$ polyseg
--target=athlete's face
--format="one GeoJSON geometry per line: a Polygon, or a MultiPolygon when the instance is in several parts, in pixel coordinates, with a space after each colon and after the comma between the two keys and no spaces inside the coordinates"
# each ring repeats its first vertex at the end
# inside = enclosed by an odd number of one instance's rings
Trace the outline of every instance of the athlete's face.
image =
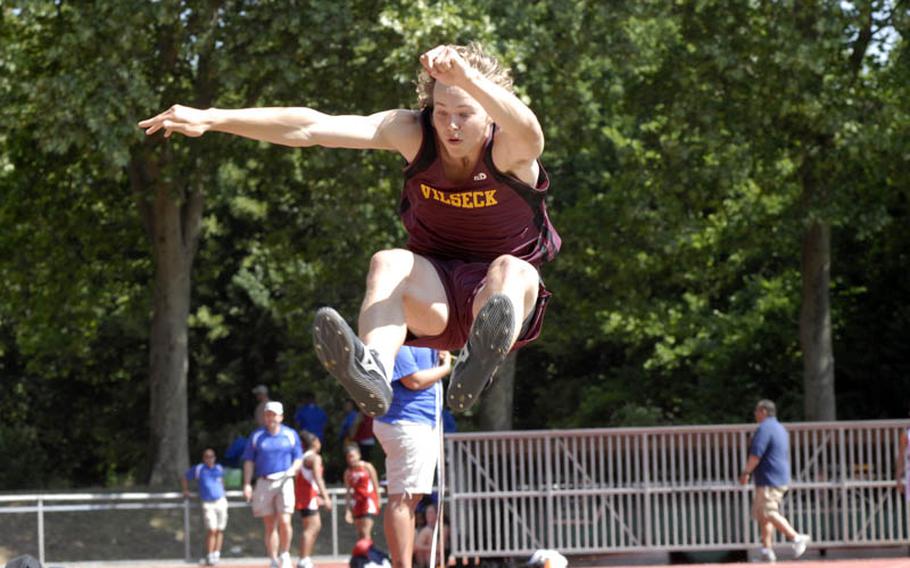
{"type": "Polygon", "coordinates": [[[447,154],[455,158],[459,158],[473,155],[483,145],[491,120],[489,116],[476,100],[460,88],[447,85],[437,81],[434,88],[434,96],[433,125],[447,154]]]}
{"type": "Polygon", "coordinates": [[[349,466],[354,466],[360,459],[360,453],[356,451],[349,451],[345,454],[346,462],[349,466]]]}

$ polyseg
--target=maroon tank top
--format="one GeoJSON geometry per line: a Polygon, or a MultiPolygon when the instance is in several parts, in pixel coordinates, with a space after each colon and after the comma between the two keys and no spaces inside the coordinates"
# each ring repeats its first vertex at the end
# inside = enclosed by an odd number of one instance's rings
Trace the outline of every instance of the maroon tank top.
{"type": "Polygon", "coordinates": [[[441,259],[456,259],[468,262],[489,262],[504,254],[512,255],[536,266],[553,259],[559,250],[561,239],[549,219],[545,203],[549,182],[546,172],[541,164],[536,188],[496,169],[492,159],[495,124],[485,142],[481,157],[467,182],[456,184],[446,180],[437,150],[436,138],[431,119],[432,109],[425,109],[421,114],[423,140],[417,156],[404,170],[405,180],[399,206],[399,215],[408,233],[407,248],[415,253],[441,259]]]}

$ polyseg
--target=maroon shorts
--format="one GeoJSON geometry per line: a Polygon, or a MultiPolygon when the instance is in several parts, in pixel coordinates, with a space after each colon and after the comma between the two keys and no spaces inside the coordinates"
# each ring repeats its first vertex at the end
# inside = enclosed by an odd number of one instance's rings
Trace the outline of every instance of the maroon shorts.
{"type": "MultiPolygon", "coordinates": [[[[441,350],[454,350],[461,349],[467,341],[473,319],[473,305],[474,299],[484,283],[490,263],[479,262],[469,263],[457,260],[441,260],[424,256],[435,268],[445,289],[448,304],[449,316],[447,326],[440,335],[416,337],[409,332],[404,345],[431,348],[441,350]]],[[[534,310],[525,321],[518,339],[512,349],[513,351],[535,340],[540,335],[545,311],[551,295],[540,281],[538,296],[534,310]]]]}

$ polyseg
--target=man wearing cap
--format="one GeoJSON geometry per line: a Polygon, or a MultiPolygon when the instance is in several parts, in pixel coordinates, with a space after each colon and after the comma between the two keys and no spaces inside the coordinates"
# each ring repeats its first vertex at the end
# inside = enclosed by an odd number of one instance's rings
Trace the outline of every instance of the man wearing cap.
{"type": "Polygon", "coordinates": [[[301,441],[295,430],[283,425],[283,405],[275,400],[264,403],[263,424],[252,433],[243,454],[243,493],[246,500],[251,503],[254,516],[263,519],[265,547],[270,560],[270,568],[292,568],[289,550],[293,532],[291,520],[295,505],[294,478],[302,466],[303,454],[301,441]],[[255,490],[253,484],[255,478],[255,490]]]}
{"type": "Polygon", "coordinates": [[[224,531],[227,525],[228,517],[228,503],[225,496],[224,481],[224,471],[221,465],[216,463],[215,449],[207,448],[203,451],[202,462],[188,469],[180,479],[184,497],[190,497],[189,481],[197,481],[199,497],[202,502],[202,506],[204,522],[207,532],[206,541],[206,556],[203,563],[211,567],[219,563],[223,541],[224,531]]]}
{"type": "Polygon", "coordinates": [[[255,420],[258,426],[265,426],[264,417],[264,411],[266,403],[270,401],[267,386],[260,384],[251,390],[255,396],[257,401],[257,405],[254,411],[255,420]]]}

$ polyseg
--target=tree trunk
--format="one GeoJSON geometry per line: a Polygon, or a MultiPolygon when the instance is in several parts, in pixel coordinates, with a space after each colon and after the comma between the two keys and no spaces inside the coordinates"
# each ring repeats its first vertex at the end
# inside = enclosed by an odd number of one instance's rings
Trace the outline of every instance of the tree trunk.
{"type": "Polygon", "coordinates": [[[502,431],[511,430],[513,425],[513,405],[515,376],[517,353],[513,351],[507,357],[496,373],[493,383],[484,394],[480,402],[480,410],[478,424],[481,431],[502,431]]]}
{"type": "Polygon", "coordinates": [[[834,361],[831,334],[831,321],[829,291],[831,254],[829,224],[819,220],[812,220],[803,240],[801,269],[802,273],[802,300],[800,322],[800,341],[803,354],[804,374],[804,419],[811,421],[832,421],[836,419],[836,409],[834,375],[834,361]]]}
{"type": "Polygon", "coordinates": [[[149,387],[150,397],[149,484],[154,485],[170,485],[189,467],[187,385],[188,357],[188,321],[191,293],[191,272],[199,238],[205,194],[200,190],[176,189],[161,176],[162,163],[169,163],[171,156],[167,147],[154,156],[152,150],[153,142],[149,141],[144,148],[134,153],[129,170],[130,178],[141,220],[149,238],[154,262],[152,310],[149,344],[149,387]]]}
{"type": "MultiPolygon", "coordinates": [[[[173,170],[176,160],[167,142],[159,136],[149,138],[133,153],[129,173],[141,220],[150,240],[154,262],[153,300],[149,350],[150,428],[149,484],[154,485],[172,485],[189,466],[187,381],[188,365],[188,321],[191,299],[191,275],[199,238],[204,207],[204,175],[177,176],[173,170]],[[177,179],[183,182],[179,187],[170,181],[177,179]]],[[[160,60],[162,72],[170,74],[179,68],[182,36],[191,35],[197,39],[196,74],[192,79],[195,107],[209,108],[217,90],[213,60],[217,44],[216,37],[223,1],[207,2],[186,22],[176,16],[159,29],[160,60]]],[[[164,105],[181,98],[166,90],[164,105]]],[[[214,164],[197,159],[190,170],[204,170],[203,163],[214,164]]],[[[169,10],[181,8],[175,4],[169,10]]]]}
{"type": "Polygon", "coordinates": [[[150,357],[150,381],[151,467],[149,481],[151,485],[170,485],[189,467],[188,452],[187,374],[188,364],[188,319],[190,300],[190,263],[182,251],[182,244],[172,242],[173,235],[161,235],[154,245],[156,262],[154,279],[153,306],[149,349],[150,357]]]}

